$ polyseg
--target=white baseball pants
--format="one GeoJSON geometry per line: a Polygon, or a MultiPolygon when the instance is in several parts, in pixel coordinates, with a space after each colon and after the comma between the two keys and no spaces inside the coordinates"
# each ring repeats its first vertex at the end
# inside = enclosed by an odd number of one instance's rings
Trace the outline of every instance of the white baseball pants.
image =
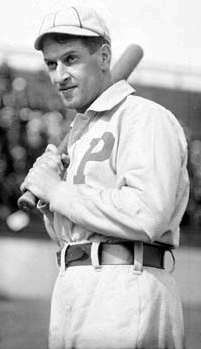
{"type": "Polygon", "coordinates": [[[49,349],[172,349],[184,349],[184,333],[182,308],[175,282],[171,274],[164,270],[149,267],[145,267],[141,273],[134,272],[132,265],[104,265],[99,269],[89,266],[71,266],[64,271],[60,271],[53,291],[49,335],[49,349]]]}

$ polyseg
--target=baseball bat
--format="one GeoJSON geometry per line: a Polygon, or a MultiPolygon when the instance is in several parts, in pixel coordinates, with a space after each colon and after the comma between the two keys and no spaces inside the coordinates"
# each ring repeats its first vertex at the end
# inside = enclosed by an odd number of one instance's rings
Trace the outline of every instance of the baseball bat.
{"type": "MultiPolygon", "coordinates": [[[[138,64],[142,58],[143,56],[143,50],[140,46],[135,44],[131,44],[125,50],[117,61],[112,68],[111,72],[112,76],[112,82],[114,83],[121,80],[122,79],[128,79],[129,75],[131,74],[138,64]]],[[[19,208],[25,211],[27,211],[34,208],[36,205],[38,199],[29,191],[27,189],[20,197],[17,202],[19,208]]],[[[62,155],[64,153],[66,153],[67,149],[68,138],[68,134],[67,134],[62,141],[58,147],[58,153],[62,155]]]]}
{"type": "Polygon", "coordinates": [[[143,50],[140,46],[135,44],[130,44],[125,50],[117,61],[112,68],[112,79],[113,83],[123,79],[128,79],[131,74],[135,69],[143,57],[143,50]]]}

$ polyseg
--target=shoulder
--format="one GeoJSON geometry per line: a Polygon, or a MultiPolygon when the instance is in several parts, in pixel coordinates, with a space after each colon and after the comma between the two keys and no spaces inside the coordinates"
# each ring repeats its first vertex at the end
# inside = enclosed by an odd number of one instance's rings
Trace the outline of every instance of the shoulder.
{"type": "Polygon", "coordinates": [[[149,112],[161,113],[161,115],[169,115],[170,111],[160,104],[146,98],[140,96],[134,95],[136,94],[132,94],[128,96],[127,97],[124,102],[124,108],[128,108],[128,109],[132,108],[133,111],[138,112],[150,113],[149,112]]]}
{"type": "Polygon", "coordinates": [[[177,126],[175,127],[181,127],[180,123],[176,117],[171,111],[160,104],[148,99],[133,94],[128,96],[127,97],[122,104],[121,109],[122,107],[122,112],[123,112],[129,116],[134,119],[147,119],[147,121],[160,123],[161,122],[168,122],[177,126]]]}
{"type": "Polygon", "coordinates": [[[144,128],[155,129],[157,133],[157,131],[162,130],[166,130],[166,134],[170,133],[174,135],[179,138],[183,145],[186,146],[186,139],[183,128],[180,122],[174,114],[168,109],[158,103],[153,101],[134,94],[131,94],[125,99],[120,108],[122,109],[122,122],[127,123],[128,127],[132,127],[139,126],[144,128]]]}

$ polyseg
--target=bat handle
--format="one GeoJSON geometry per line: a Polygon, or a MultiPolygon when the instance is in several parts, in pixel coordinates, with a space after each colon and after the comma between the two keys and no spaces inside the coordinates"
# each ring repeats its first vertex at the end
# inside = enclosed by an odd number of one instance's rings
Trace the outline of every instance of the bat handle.
{"type": "Polygon", "coordinates": [[[28,211],[36,207],[37,199],[31,192],[27,190],[21,195],[17,202],[18,207],[24,211],[28,211]]]}

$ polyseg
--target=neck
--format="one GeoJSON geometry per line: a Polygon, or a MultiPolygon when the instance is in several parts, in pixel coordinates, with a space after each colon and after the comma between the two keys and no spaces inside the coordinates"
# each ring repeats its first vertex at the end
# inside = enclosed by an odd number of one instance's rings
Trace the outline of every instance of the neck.
{"type": "Polygon", "coordinates": [[[82,108],[75,110],[79,113],[85,113],[85,112],[92,103],[106,90],[111,86],[112,86],[113,83],[111,74],[109,74],[105,80],[104,78],[104,84],[103,82],[101,89],[100,87],[99,93],[93,98],[95,99],[92,99],[88,105],[86,105],[82,108]]]}

